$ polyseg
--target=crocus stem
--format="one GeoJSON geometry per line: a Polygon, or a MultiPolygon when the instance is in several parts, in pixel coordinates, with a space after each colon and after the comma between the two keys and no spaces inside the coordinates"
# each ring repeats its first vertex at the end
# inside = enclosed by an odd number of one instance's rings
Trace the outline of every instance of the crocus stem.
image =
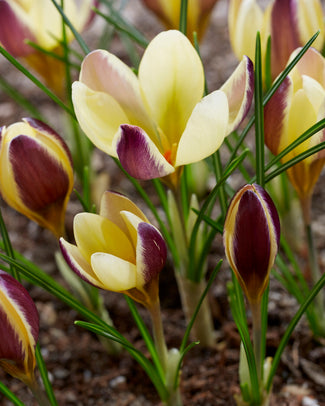
{"type": "Polygon", "coordinates": [[[261,389],[262,382],[263,378],[262,370],[263,366],[261,340],[261,303],[260,301],[256,303],[250,303],[250,305],[252,316],[253,341],[253,347],[255,359],[258,380],[260,388],[261,389]]]}
{"type": "MultiPolygon", "coordinates": [[[[312,284],[313,286],[318,282],[321,277],[321,273],[319,267],[317,257],[316,247],[315,247],[312,229],[310,212],[311,210],[311,197],[301,201],[306,233],[307,243],[308,249],[309,263],[311,274],[312,284]]],[[[325,308],[324,293],[322,289],[316,297],[314,302],[315,306],[315,310],[317,329],[316,334],[323,336],[325,335],[325,308]]]]}
{"type": "Polygon", "coordinates": [[[148,309],[151,317],[152,323],[153,334],[155,345],[158,355],[160,361],[163,369],[166,375],[167,367],[167,359],[168,355],[163,328],[162,319],[161,317],[160,302],[158,298],[148,309]]]}
{"type": "MultiPolygon", "coordinates": [[[[204,279],[198,282],[194,282],[185,277],[180,274],[176,274],[176,278],[181,298],[182,305],[188,324],[198,304],[202,294],[206,286],[204,279]]],[[[200,341],[201,346],[212,348],[215,344],[215,335],[211,311],[207,297],[205,297],[192,328],[191,334],[194,339],[200,341]]]]}
{"type": "Polygon", "coordinates": [[[169,398],[163,403],[167,406],[182,406],[182,402],[179,388],[179,384],[175,387],[176,374],[178,370],[177,368],[179,363],[179,352],[176,350],[172,350],[168,352],[164,335],[161,315],[159,297],[156,302],[151,305],[148,309],[151,317],[152,322],[153,334],[155,345],[161,365],[165,374],[165,383],[169,393],[169,398]]]}
{"type": "Polygon", "coordinates": [[[45,394],[41,387],[38,383],[36,379],[34,379],[32,383],[28,385],[36,400],[39,406],[51,406],[51,404],[45,394]]]}

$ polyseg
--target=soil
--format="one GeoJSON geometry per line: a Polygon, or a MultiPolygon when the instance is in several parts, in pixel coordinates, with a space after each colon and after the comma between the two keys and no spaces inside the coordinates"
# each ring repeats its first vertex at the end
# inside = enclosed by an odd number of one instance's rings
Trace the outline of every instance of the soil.
{"type": "MultiPolygon", "coordinates": [[[[60,406],[82,406],[99,405],[122,406],[157,406],[161,404],[152,383],[140,366],[125,351],[116,356],[109,356],[95,335],[75,325],[73,321],[82,319],[77,313],[42,289],[26,283],[27,288],[36,304],[40,315],[40,347],[50,375],[57,401],[60,406]]],[[[197,344],[185,357],[181,377],[181,390],[184,406],[196,406],[235,405],[234,394],[239,393],[238,368],[240,339],[229,309],[225,283],[231,278],[228,266],[225,261],[209,293],[210,304],[213,312],[216,340],[215,349],[206,349],[197,344]]],[[[273,386],[272,406],[325,406],[325,341],[314,339],[304,318],[296,328],[284,353],[273,386]]],[[[56,268],[54,254],[59,249],[54,237],[1,202],[2,211],[14,248],[33,262],[69,289],[56,268]]],[[[201,48],[209,89],[217,89],[231,73],[237,62],[230,49],[226,22],[227,0],[220,0],[215,8],[208,31],[201,48]]],[[[160,276],[160,294],[163,319],[168,348],[179,347],[186,327],[170,260],[160,276]]],[[[298,307],[296,302],[277,281],[271,278],[267,343],[267,355],[274,355],[285,329],[298,307]]],[[[59,132],[64,122],[52,102],[1,57],[0,72],[26,96],[39,106],[55,129],[59,132]]],[[[147,353],[143,341],[122,295],[103,291],[105,303],[116,328],[137,347],[147,353]]],[[[97,151],[94,156],[94,165],[96,169],[109,175],[108,186],[129,196],[150,216],[147,209],[111,159],[97,151]]],[[[313,206],[313,223],[321,270],[325,268],[325,217],[323,204],[325,197],[325,178],[322,174],[315,190],[313,206]]],[[[162,29],[153,16],[144,9],[139,0],[133,0],[125,10],[128,19],[150,39],[162,29]]],[[[2,91],[0,102],[0,113],[1,125],[9,125],[28,114],[2,91]]],[[[0,371],[0,379],[27,405],[36,405],[30,393],[23,384],[0,371]]],[[[221,237],[217,237],[209,259],[212,268],[219,259],[224,257],[221,237]]],[[[73,214],[83,210],[74,197],[68,206],[67,225],[70,236],[73,214]]],[[[127,61],[127,55],[119,39],[115,37],[111,47],[116,54],[127,61]]],[[[102,24],[98,23],[85,35],[90,44],[94,44],[102,24]]],[[[148,313],[139,305],[137,309],[150,327],[148,313]]],[[[6,406],[12,403],[0,395],[0,404],[6,406]]],[[[148,193],[152,193],[150,186],[146,185],[148,193]]]]}

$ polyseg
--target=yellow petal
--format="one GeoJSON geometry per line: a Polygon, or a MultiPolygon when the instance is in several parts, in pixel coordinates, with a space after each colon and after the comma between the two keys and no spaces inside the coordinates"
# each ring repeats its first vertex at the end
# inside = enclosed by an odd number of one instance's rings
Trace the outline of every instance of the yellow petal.
{"type": "Polygon", "coordinates": [[[133,202],[126,197],[118,193],[108,191],[103,194],[101,201],[100,210],[100,215],[108,219],[113,222],[123,231],[127,234],[128,230],[126,226],[125,222],[121,214],[122,211],[125,211],[133,213],[143,221],[145,222],[149,222],[145,215],[142,212],[133,202]]]}
{"type": "Polygon", "coordinates": [[[298,16],[297,21],[299,32],[299,36],[301,40],[301,45],[303,45],[320,29],[320,33],[314,42],[312,46],[321,52],[324,42],[324,19],[322,7],[320,0],[298,0],[298,8],[297,6],[298,16]]]}
{"type": "Polygon", "coordinates": [[[102,253],[97,253],[92,255],[91,260],[92,267],[98,278],[105,287],[105,289],[118,292],[128,290],[136,287],[136,266],[132,263],[126,261],[113,255],[102,253]]]}
{"type": "Polygon", "coordinates": [[[226,135],[226,130],[228,125],[229,113],[227,95],[222,91],[218,90],[203,98],[195,107],[184,132],[180,140],[177,151],[175,167],[199,161],[214,153],[221,145],[226,135]]]}
{"type": "Polygon", "coordinates": [[[204,83],[204,76],[202,63],[196,51],[187,38],[178,31],[171,30],[157,35],[151,42],[144,53],[139,69],[139,76],[140,86],[147,104],[147,108],[151,113],[153,118],[170,142],[169,149],[173,143],[178,143],[179,139],[194,108],[203,95],[204,83]]]}
{"type": "Polygon", "coordinates": [[[116,151],[113,146],[113,138],[118,131],[120,123],[129,123],[128,119],[124,112],[116,100],[109,95],[105,93],[94,91],[89,88],[80,82],[75,82],[72,87],[72,96],[75,112],[79,123],[82,129],[90,140],[101,150],[112,156],[117,157],[116,151]]]}
{"type": "Polygon", "coordinates": [[[233,50],[238,59],[241,60],[244,55],[246,55],[254,61],[255,57],[255,49],[256,33],[261,30],[263,23],[263,13],[255,0],[230,0],[228,19],[230,39],[233,50]]]}
{"type": "Polygon", "coordinates": [[[107,219],[95,214],[87,213],[78,213],[74,219],[74,232],[76,243],[80,251],[86,260],[90,262],[91,255],[97,252],[108,253],[119,257],[127,261],[135,263],[135,254],[134,249],[126,234],[122,231],[112,222],[107,219]]]}

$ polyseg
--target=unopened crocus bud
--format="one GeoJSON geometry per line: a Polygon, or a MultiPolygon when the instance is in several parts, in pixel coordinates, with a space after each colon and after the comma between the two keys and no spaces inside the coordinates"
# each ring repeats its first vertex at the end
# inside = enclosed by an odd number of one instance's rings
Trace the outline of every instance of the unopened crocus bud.
{"type": "Polygon", "coordinates": [[[0,269],[0,334],[1,338],[0,343],[0,366],[8,373],[12,376],[19,379],[29,386],[33,386],[35,380],[34,375],[35,363],[35,347],[38,339],[39,327],[39,316],[35,304],[24,287],[10,275],[0,269]]]}
{"type": "Polygon", "coordinates": [[[84,213],[77,214],[74,219],[74,234],[76,245],[70,244],[61,237],[60,242],[62,254],[73,271],[90,284],[102,289],[125,293],[148,308],[158,300],[158,282],[159,274],[164,266],[167,254],[167,250],[165,242],[159,231],[150,223],[140,209],[127,198],[122,195],[106,191],[101,199],[100,214],[84,213]]]}
{"type": "MultiPolygon", "coordinates": [[[[13,57],[24,58],[26,62],[46,80],[46,84],[59,94],[63,91],[63,79],[65,76],[65,65],[60,59],[63,55],[62,44],[63,39],[62,16],[51,1],[47,0],[30,0],[26,1],[16,0],[0,0],[0,43],[13,57]],[[26,43],[28,41],[32,42],[47,51],[57,54],[59,58],[54,57],[38,50],[26,43]]],[[[92,8],[98,2],[94,0],[68,0],[63,3],[63,9],[65,14],[76,30],[80,32],[86,27],[93,18],[95,14],[92,8]]],[[[66,32],[66,40],[69,42],[75,39],[73,33],[67,27],[66,32]]]]}
{"type": "Polygon", "coordinates": [[[41,121],[25,117],[22,122],[15,123],[7,127],[0,127],[0,191],[6,203],[25,216],[51,231],[58,238],[64,234],[64,224],[66,207],[73,187],[73,171],[70,153],[65,143],[57,133],[41,121]]]}
{"type": "MultiPolygon", "coordinates": [[[[187,35],[192,42],[193,40],[193,32],[197,32],[199,40],[201,39],[208,25],[211,13],[217,1],[218,0],[188,0],[187,11],[187,35]]],[[[167,29],[178,29],[179,27],[180,18],[181,0],[143,0],[143,2],[149,10],[150,9],[160,19],[167,29]]]]}
{"type": "Polygon", "coordinates": [[[269,274],[274,262],[278,249],[280,234],[280,224],[278,214],[273,202],[265,190],[260,186],[256,184],[248,184],[243,187],[236,193],[231,202],[226,217],[224,228],[224,243],[227,259],[234,272],[250,303],[253,304],[258,303],[269,281],[269,274]]]}

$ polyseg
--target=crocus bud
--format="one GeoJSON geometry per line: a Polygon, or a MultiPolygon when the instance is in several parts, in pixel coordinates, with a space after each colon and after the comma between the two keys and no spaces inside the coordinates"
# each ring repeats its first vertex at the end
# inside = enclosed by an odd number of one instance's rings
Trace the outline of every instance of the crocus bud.
{"type": "MultiPolygon", "coordinates": [[[[65,76],[64,63],[59,59],[54,58],[46,53],[37,50],[33,47],[27,44],[26,40],[31,41],[47,51],[55,53],[59,56],[63,55],[62,48],[63,35],[62,24],[62,16],[51,1],[45,0],[30,0],[26,1],[16,0],[0,0],[0,42],[5,49],[15,57],[23,57],[27,63],[45,79],[48,86],[60,94],[63,90],[63,79],[65,76]]],[[[65,14],[76,30],[80,33],[89,23],[95,14],[92,8],[98,1],[93,0],[70,0],[64,2],[63,10],[65,14]]],[[[68,42],[74,39],[73,33],[67,28],[66,33],[66,38],[68,42]]]]}
{"type": "MultiPolygon", "coordinates": [[[[199,40],[201,39],[208,25],[211,13],[217,1],[218,0],[189,0],[187,8],[187,35],[190,40],[193,41],[193,32],[197,32],[199,40]]],[[[181,3],[181,0],[143,0],[143,2],[149,10],[150,9],[160,19],[167,29],[178,29],[179,27],[181,3]]]]}
{"type": "Polygon", "coordinates": [[[298,47],[302,46],[320,29],[320,34],[312,45],[320,51],[323,46],[325,37],[324,32],[324,19],[320,0],[278,0],[270,1],[268,6],[264,12],[258,0],[230,0],[228,19],[230,39],[232,47],[238,59],[247,54],[252,59],[254,59],[255,51],[255,42],[257,30],[261,32],[262,54],[266,55],[266,48],[268,37],[271,36],[271,76],[273,80],[284,69],[292,52],[298,47]]]}
{"type": "Polygon", "coordinates": [[[269,274],[274,262],[278,249],[280,234],[280,224],[278,214],[273,202],[265,190],[260,186],[256,184],[249,184],[241,188],[235,195],[232,200],[228,209],[224,227],[224,243],[227,259],[248,299],[251,304],[258,303],[269,281],[269,274]]]}
{"type": "Polygon", "coordinates": [[[102,289],[125,293],[145,306],[149,307],[158,300],[158,282],[159,274],[165,264],[167,253],[166,244],[160,233],[147,219],[140,209],[127,198],[119,194],[111,192],[105,192],[102,198],[99,215],[90,213],[81,213],[76,215],[74,219],[74,234],[76,245],[70,244],[61,237],[60,242],[62,254],[73,271],[90,284],[102,289]]]}
{"type": "Polygon", "coordinates": [[[32,386],[34,381],[35,357],[35,347],[38,339],[39,327],[39,316],[35,305],[25,288],[11,276],[0,269],[0,334],[1,338],[0,343],[0,366],[8,373],[12,376],[19,379],[29,386],[32,386]]]}
{"type": "Polygon", "coordinates": [[[22,121],[0,129],[0,191],[7,204],[30,219],[36,222],[41,226],[47,228],[58,238],[64,234],[64,223],[66,207],[73,187],[73,171],[70,153],[62,138],[52,129],[41,121],[25,117],[22,121]]]}

